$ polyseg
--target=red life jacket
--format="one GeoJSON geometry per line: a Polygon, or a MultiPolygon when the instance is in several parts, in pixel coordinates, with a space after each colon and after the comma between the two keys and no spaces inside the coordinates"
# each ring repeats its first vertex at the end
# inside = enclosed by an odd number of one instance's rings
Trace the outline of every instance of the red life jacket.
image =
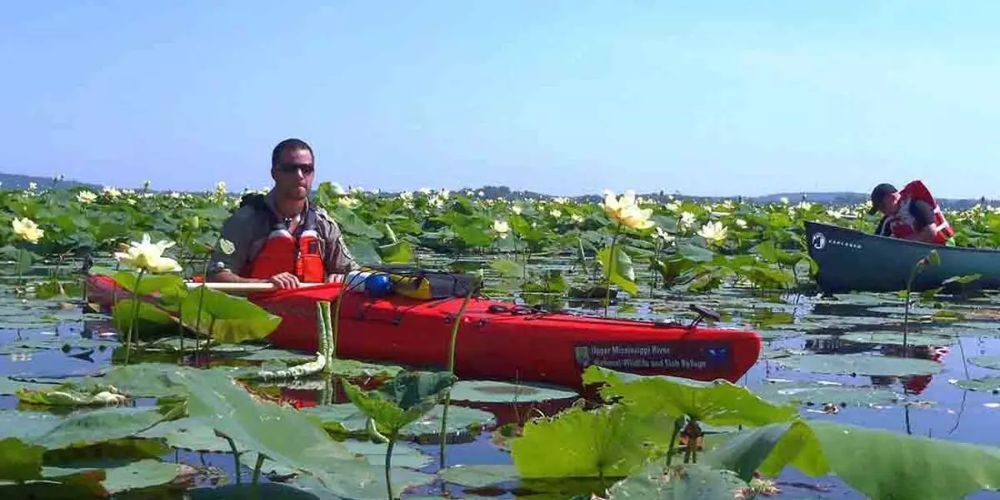
{"type": "Polygon", "coordinates": [[[935,236],[934,243],[943,245],[956,233],[945,218],[938,204],[924,184],[919,180],[915,180],[906,185],[900,192],[901,197],[899,207],[895,214],[887,218],[886,223],[890,227],[892,236],[899,238],[906,238],[920,231],[915,219],[910,211],[910,204],[917,200],[923,201],[932,207],[934,218],[934,224],[939,228],[935,236]]]}
{"type": "Polygon", "coordinates": [[[326,279],[324,262],[320,250],[319,236],[316,230],[316,212],[311,206],[305,211],[303,219],[293,235],[289,230],[286,221],[278,221],[262,196],[258,199],[248,200],[244,203],[251,203],[258,210],[267,210],[272,222],[272,229],[262,249],[250,263],[248,278],[266,279],[279,273],[288,272],[294,274],[301,282],[316,283],[323,283],[326,279]]]}

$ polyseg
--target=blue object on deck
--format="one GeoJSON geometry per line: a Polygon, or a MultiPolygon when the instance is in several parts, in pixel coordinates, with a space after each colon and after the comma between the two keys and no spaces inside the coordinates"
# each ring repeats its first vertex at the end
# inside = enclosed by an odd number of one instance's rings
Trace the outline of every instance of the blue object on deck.
{"type": "Polygon", "coordinates": [[[365,282],[365,290],[370,297],[383,297],[392,293],[393,289],[393,285],[389,276],[385,274],[376,274],[367,278],[365,282]]]}

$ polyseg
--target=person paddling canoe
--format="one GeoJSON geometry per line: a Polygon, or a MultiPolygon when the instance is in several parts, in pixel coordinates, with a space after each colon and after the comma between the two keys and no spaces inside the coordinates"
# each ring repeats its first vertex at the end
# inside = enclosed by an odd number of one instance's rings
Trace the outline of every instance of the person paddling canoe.
{"type": "Polygon", "coordinates": [[[255,194],[244,196],[239,209],[223,224],[220,242],[214,251],[207,277],[208,281],[239,283],[270,282],[278,289],[297,288],[303,283],[317,283],[341,281],[343,275],[360,268],[346,247],[339,227],[322,208],[316,207],[308,198],[315,173],[314,155],[311,147],[304,141],[297,139],[286,139],[275,146],[272,153],[271,170],[274,186],[267,195],[255,194]]]}
{"type": "Polygon", "coordinates": [[[878,185],[872,190],[870,214],[881,211],[883,216],[876,229],[875,234],[942,245],[946,245],[954,234],[954,230],[945,218],[938,204],[924,184],[919,180],[914,180],[898,191],[892,184],[883,183],[878,185]]]}

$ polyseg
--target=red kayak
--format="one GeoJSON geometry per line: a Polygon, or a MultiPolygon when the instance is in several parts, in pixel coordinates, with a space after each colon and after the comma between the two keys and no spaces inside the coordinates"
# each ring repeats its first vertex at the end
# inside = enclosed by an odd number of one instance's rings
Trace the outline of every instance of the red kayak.
{"type": "MultiPolygon", "coordinates": [[[[582,370],[591,364],[637,374],[676,376],[701,380],[725,379],[735,383],[757,360],[762,346],[758,334],[748,331],[582,316],[566,313],[548,313],[485,298],[472,298],[463,316],[456,347],[456,374],[461,378],[547,383],[580,389],[582,370]]],[[[420,369],[447,367],[451,330],[463,298],[423,300],[394,295],[384,298],[371,298],[366,293],[350,291],[343,299],[340,317],[337,355],[346,358],[400,364],[420,369]]],[[[335,301],[343,285],[333,284],[252,295],[250,300],[284,319],[267,341],[280,348],[317,351],[316,301],[335,301]]],[[[116,284],[107,276],[91,276],[88,280],[88,295],[93,302],[102,303],[116,284]]]]}

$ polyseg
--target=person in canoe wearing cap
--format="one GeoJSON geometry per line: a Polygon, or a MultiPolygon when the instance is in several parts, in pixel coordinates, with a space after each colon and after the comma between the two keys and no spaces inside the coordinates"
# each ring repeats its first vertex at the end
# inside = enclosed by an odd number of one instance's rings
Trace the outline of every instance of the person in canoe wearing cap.
{"type": "Polygon", "coordinates": [[[281,289],[296,288],[302,283],[340,282],[343,275],[360,268],[347,249],[338,226],[323,209],[313,205],[308,198],[315,173],[313,150],[307,143],[298,139],[286,139],[275,146],[272,153],[271,170],[274,186],[267,195],[255,194],[244,196],[239,209],[223,224],[220,241],[214,250],[206,281],[241,283],[259,283],[268,282],[281,289]]]}
{"type": "Polygon", "coordinates": [[[872,190],[870,214],[881,211],[883,216],[874,234],[943,245],[950,244],[954,231],[944,216],[938,204],[924,184],[919,180],[914,180],[899,190],[890,184],[884,183],[878,185],[872,190]]]}

